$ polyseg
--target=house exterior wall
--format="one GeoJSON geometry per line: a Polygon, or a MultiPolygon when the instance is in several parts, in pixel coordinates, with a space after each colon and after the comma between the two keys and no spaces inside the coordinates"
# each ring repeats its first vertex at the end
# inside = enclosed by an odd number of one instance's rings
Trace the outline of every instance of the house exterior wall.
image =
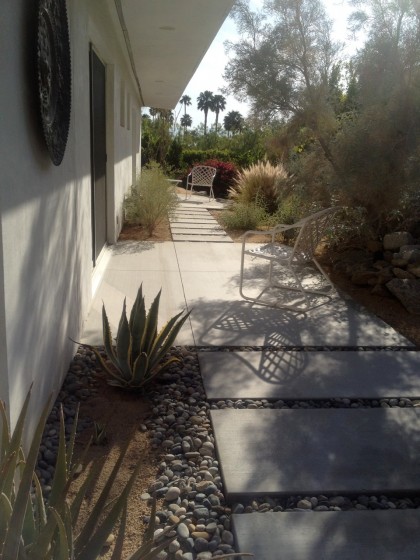
{"type": "Polygon", "coordinates": [[[70,128],[66,151],[61,165],[57,167],[52,164],[45,148],[38,118],[36,69],[34,61],[36,34],[36,3],[31,0],[15,0],[0,4],[0,73],[2,84],[0,91],[0,160],[2,172],[0,186],[0,397],[9,407],[11,423],[15,422],[27,392],[32,382],[31,415],[34,420],[38,415],[49,394],[58,392],[75,349],[69,337],[78,340],[91,302],[93,269],[92,258],[90,129],[89,75],[89,47],[90,43],[106,66],[108,243],[115,242],[122,224],[122,206],[124,195],[132,183],[134,166],[139,166],[138,153],[133,164],[133,130],[120,124],[120,83],[125,82],[125,94],[129,93],[130,107],[140,113],[140,101],[124,51],[117,19],[108,0],[68,0],[72,63],[72,107],[70,128]]]}

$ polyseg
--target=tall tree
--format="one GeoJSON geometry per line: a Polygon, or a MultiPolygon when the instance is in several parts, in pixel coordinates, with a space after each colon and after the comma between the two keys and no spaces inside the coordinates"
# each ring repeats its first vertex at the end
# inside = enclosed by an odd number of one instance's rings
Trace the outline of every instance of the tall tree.
{"type": "Polygon", "coordinates": [[[215,114],[215,131],[217,135],[218,123],[219,113],[223,111],[225,111],[224,110],[226,106],[226,99],[223,95],[217,94],[213,96],[213,100],[212,104],[211,109],[215,114]]]}
{"type": "Polygon", "coordinates": [[[254,12],[249,8],[247,0],[238,0],[232,12],[242,38],[237,43],[227,42],[228,48],[233,55],[226,67],[224,77],[229,85],[229,90],[240,99],[248,99],[251,103],[251,109],[254,114],[266,119],[278,117],[288,120],[300,121],[310,128],[313,135],[319,142],[327,159],[335,166],[328,143],[330,127],[334,125],[334,111],[328,103],[329,80],[339,48],[331,39],[332,23],[328,18],[320,0],[266,0],[263,12],[254,12]]]}
{"type": "Polygon", "coordinates": [[[418,193],[418,179],[420,172],[420,67],[420,31],[419,4],[417,0],[353,0],[352,4],[356,9],[350,19],[355,31],[362,27],[367,39],[364,47],[359,50],[354,62],[355,73],[354,96],[356,108],[350,118],[343,121],[342,128],[335,138],[334,149],[335,159],[346,174],[346,191],[349,198],[349,205],[362,207],[366,209],[370,224],[375,233],[384,233],[391,216],[395,216],[404,205],[408,205],[410,189],[418,193]]]}
{"type": "Polygon", "coordinates": [[[153,122],[155,119],[155,118],[158,114],[158,109],[153,107],[150,107],[149,109],[150,117],[151,115],[153,122]]]}
{"type": "Polygon", "coordinates": [[[244,125],[244,120],[241,114],[237,111],[230,111],[224,118],[224,127],[227,132],[233,134],[242,130],[244,125]]]}
{"type": "Polygon", "coordinates": [[[184,114],[181,118],[180,123],[181,125],[184,129],[184,134],[187,130],[189,126],[190,127],[192,124],[192,119],[190,115],[188,114],[184,114]]]}
{"type": "Polygon", "coordinates": [[[186,109],[188,108],[186,107],[191,105],[191,98],[187,95],[183,95],[180,100],[179,102],[184,108],[184,117],[186,114],[186,109]]]}
{"type": "Polygon", "coordinates": [[[208,133],[207,132],[207,124],[208,112],[212,106],[214,97],[213,93],[208,90],[200,93],[197,99],[197,109],[204,111],[204,134],[208,133]]]}

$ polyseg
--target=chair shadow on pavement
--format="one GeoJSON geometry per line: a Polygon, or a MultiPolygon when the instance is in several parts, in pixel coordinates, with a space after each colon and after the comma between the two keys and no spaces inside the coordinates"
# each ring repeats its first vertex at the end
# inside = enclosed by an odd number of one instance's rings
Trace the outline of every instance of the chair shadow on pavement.
{"type": "Polygon", "coordinates": [[[192,309],[191,321],[196,346],[259,346],[263,347],[316,346],[324,347],[387,346],[412,346],[407,340],[379,318],[358,307],[351,301],[339,298],[306,312],[300,312],[257,305],[244,301],[207,300],[200,298],[189,302],[189,308],[192,309]]]}

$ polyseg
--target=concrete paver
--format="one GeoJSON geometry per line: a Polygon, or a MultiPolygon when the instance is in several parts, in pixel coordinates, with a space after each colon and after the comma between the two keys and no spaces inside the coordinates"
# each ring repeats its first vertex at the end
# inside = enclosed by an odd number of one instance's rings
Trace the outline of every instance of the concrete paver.
{"type": "Polygon", "coordinates": [[[187,207],[181,203],[179,207],[169,216],[169,222],[171,230],[172,238],[174,242],[201,242],[205,243],[209,242],[220,243],[233,243],[233,241],[219,225],[206,208],[191,205],[187,207]]]}
{"type": "Polygon", "coordinates": [[[376,399],[400,396],[415,398],[420,397],[420,353],[405,351],[285,351],[267,351],[258,352],[211,352],[199,353],[200,368],[208,400],[233,399],[323,399],[344,397],[356,399],[376,399]]]}
{"type": "Polygon", "coordinates": [[[308,560],[312,559],[333,560],[418,560],[420,545],[420,510],[388,510],[386,511],[363,511],[304,513],[276,513],[232,515],[233,529],[236,540],[238,551],[253,553],[255,560],[308,560]]]}
{"type": "Polygon", "coordinates": [[[180,223],[187,224],[203,223],[212,224],[217,224],[217,221],[210,217],[203,216],[203,217],[194,216],[194,217],[181,216],[177,216],[173,218],[172,218],[170,222],[171,228],[173,224],[175,225],[180,223]]]}
{"type": "Polygon", "coordinates": [[[175,232],[180,233],[181,231],[186,233],[192,231],[200,231],[205,230],[222,232],[225,234],[224,230],[217,224],[205,224],[201,223],[193,224],[189,224],[187,228],[183,223],[175,223],[171,225],[171,230],[173,234],[175,232]]]}
{"type": "MultiPolygon", "coordinates": [[[[219,243],[202,238],[206,243],[177,243],[123,242],[116,245],[94,299],[84,330],[84,342],[102,344],[101,307],[104,300],[115,336],[124,297],[129,311],[141,282],[149,307],[159,288],[163,287],[159,317],[160,325],[185,307],[193,312],[175,342],[180,345],[277,347],[286,346],[413,346],[407,340],[386,324],[339,294],[316,302],[318,306],[306,313],[249,304],[238,294],[240,243],[219,243]]],[[[390,492],[419,491],[420,408],[409,409],[221,410],[211,412],[224,482],[228,500],[243,495],[390,492]]],[[[414,374],[419,360],[413,352],[329,352],[279,352],[227,353],[206,353],[201,363],[208,392],[230,398],[322,398],[333,390],[344,393],[337,396],[361,398],[374,389],[387,396],[415,395],[418,385],[414,374]],[[227,374],[225,355],[232,359],[227,374]]],[[[417,557],[419,529],[415,511],[405,509],[397,519],[378,516],[394,512],[343,512],[344,517],[323,517],[328,514],[281,514],[281,522],[272,522],[271,514],[233,516],[239,549],[253,552],[258,560],[278,560],[281,549],[293,560],[317,557],[368,560],[417,557]],[[362,528],[369,537],[364,540],[362,528]]],[[[188,222],[195,232],[216,224],[205,208],[222,208],[223,204],[194,194],[173,217],[173,235],[188,222]]],[[[279,296],[265,290],[265,270],[255,267],[245,276],[252,292],[268,299],[279,296]]]]}
{"type": "Polygon", "coordinates": [[[248,499],[259,496],[286,494],[308,496],[322,494],[384,494],[402,492],[418,493],[420,489],[420,454],[419,450],[420,434],[420,408],[376,408],[372,409],[236,409],[211,410],[211,416],[227,500],[231,501],[244,496],[248,499]]]}

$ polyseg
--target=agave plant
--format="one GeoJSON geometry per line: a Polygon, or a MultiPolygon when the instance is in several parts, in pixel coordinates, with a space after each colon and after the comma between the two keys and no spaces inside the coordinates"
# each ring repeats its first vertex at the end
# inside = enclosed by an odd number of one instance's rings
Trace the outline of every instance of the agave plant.
{"type": "Polygon", "coordinates": [[[167,353],[190,313],[181,312],[170,319],[158,333],[158,315],[161,292],[160,290],[154,300],[147,314],[145,308],[145,302],[141,284],[128,321],[126,311],[126,300],[124,299],[123,309],[119,323],[115,347],[114,344],[108,318],[104,305],[102,309],[104,347],[110,366],[103,358],[97,348],[89,345],[84,345],[92,350],[97,357],[102,367],[109,377],[108,381],[110,385],[133,390],[139,390],[159,373],[166,369],[172,363],[179,360],[175,357],[164,359],[167,353]]]}
{"type": "MultiPolygon", "coordinates": [[[[92,560],[98,557],[117,521],[121,516],[121,521],[113,553],[112,560],[120,560],[126,525],[127,501],[135,479],[139,472],[139,465],[135,468],[126,486],[115,501],[108,503],[110,491],[125,455],[128,445],[122,451],[99,497],[93,507],[80,533],[76,534],[75,529],[81,505],[85,496],[91,493],[102,464],[97,462],[89,473],[79,490],[70,502],[68,498],[69,488],[79,464],[72,461],[76,430],[77,414],[68,443],[66,445],[64,419],[61,411],[60,423],[59,448],[50,497],[47,506],[44,502],[41,486],[35,471],[36,462],[43,431],[51,402],[51,397],[39,418],[27,456],[23,453],[22,440],[23,430],[30,397],[29,392],[12,435],[10,431],[4,404],[0,401],[1,438],[0,457],[0,560],[92,560]]],[[[142,546],[130,556],[127,560],[153,560],[174,538],[167,538],[157,546],[153,540],[156,503],[152,505],[151,523],[144,537],[142,546]]]]}

